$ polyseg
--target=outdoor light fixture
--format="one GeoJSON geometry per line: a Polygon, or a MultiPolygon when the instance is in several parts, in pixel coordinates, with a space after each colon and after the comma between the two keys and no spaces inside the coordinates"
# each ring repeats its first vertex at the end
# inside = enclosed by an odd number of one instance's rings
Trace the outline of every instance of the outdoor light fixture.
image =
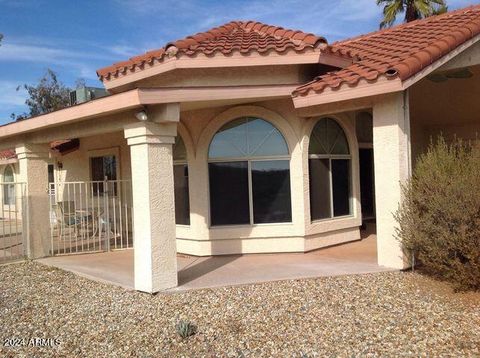
{"type": "Polygon", "coordinates": [[[142,111],[137,112],[135,115],[136,118],[141,121],[146,121],[148,120],[148,116],[145,110],[140,110],[142,111]]]}

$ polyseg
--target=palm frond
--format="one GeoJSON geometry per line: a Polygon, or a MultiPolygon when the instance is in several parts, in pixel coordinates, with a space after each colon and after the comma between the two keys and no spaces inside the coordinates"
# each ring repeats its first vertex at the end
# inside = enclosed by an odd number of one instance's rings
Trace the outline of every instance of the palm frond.
{"type": "Polygon", "coordinates": [[[384,28],[392,26],[398,14],[403,12],[404,10],[404,1],[402,0],[392,0],[388,1],[383,10],[384,19],[383,20],[380,25],[380,28],[384,28]]]}

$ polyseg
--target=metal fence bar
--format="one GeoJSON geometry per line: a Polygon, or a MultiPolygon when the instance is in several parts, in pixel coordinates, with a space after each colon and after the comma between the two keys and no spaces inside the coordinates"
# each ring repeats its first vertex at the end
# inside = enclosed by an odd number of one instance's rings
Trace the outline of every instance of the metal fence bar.
{"type": "Polygon", "coordinates": [[[25,194],[25,183],[13,182],[0,183],[0,263],[7,262],[12,260],[21,259],[25,257],[26,235],[25,224],[27,220],[27,210],[25,194]]]}
{"type": "Polygon", "coordinates": [[[105,181],[61,182],[50,184],[50,192],[55,193],[53,200],[50,200],[51,250],[52,255],[58,255],[93,252],[128,248],[132,247],[132,219],[131,214],[132,200],[129,189],[131,185],[130,181],[118,180],[114,181],[106,180],[105,181]]]}

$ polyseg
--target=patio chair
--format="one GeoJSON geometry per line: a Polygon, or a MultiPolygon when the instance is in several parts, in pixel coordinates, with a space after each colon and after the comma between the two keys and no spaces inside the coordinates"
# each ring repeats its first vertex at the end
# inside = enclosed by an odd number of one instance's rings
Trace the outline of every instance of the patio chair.
{"type": "Polygon", "coordinates": [[[53,220],[59,231],[59,238],[65,237],[65,233],[66,229],[70,230],[70,233],[66,233],[70,236],[72,233],[76,238],[77,230],[76,231],[79,220],[75,212],[75,206],[73,201],[65,201],[61,202],[57,202],[55,209],[54,216],[53,220]]]}

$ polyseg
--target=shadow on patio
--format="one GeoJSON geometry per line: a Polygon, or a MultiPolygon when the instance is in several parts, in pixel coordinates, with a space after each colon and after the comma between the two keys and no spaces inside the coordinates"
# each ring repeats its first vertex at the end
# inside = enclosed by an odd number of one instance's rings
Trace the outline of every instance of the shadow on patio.
{"type": "MultiPolygon", "coordinates": [[[[376,239],[374,234],[369,234],[364,232],[363,239],[359,241],[305,253],[269,254],[234,255],[207,257],[194,257],[182,255],[178,255],[178,268],[179,286],[168,291],[175,292],[197,289],[275,281],[279,280],[355,274],[362,274],[392,270],[387,268],[378,266],[376,260],[376,239]]],[[[104,253],[51,257],[38,260],[38,262],[63,269],[91,279],[116,285],[132,290],[134,286],[133,263],[133,250],[123,250],[104,253]]]]}

